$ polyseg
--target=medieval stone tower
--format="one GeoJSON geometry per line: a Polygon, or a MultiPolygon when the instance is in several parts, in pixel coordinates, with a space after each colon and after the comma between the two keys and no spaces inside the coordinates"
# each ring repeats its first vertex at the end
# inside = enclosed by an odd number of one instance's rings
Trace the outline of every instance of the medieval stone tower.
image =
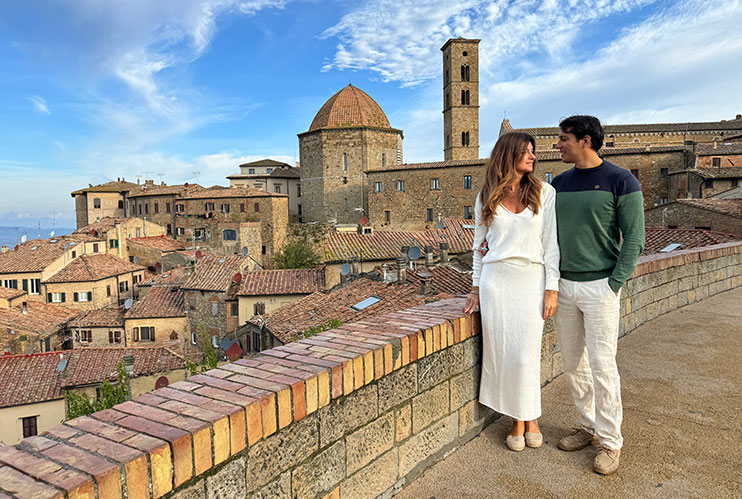
{"type": "Polygon", "coordinates": [[[362,216],[368,216],[368,194],[364,174],[370,168],[378,168],[402,163],[402,131],[391,127],[383,110],[370,96],[358,88],[348,85],[334,95],[320,108],[308,131],[298,134],[300,146],[302,218],[304,222],[334,222],[340,224],[358,224],[362,216]]]}
{"type": "Polygon", "coordinates": [[[458,38],[448,40],[441,49],[443,53],[443,104],[444,126],[444,160],[474,160],[479,159],[479,122],[478,49],[479,39],[470,39],[458,38]]]}

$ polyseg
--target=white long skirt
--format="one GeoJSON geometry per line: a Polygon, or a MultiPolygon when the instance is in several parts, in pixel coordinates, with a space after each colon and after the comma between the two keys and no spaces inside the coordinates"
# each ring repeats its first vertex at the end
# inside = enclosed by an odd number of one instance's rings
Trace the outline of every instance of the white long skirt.
{"type": "Polygon", "coordinates": [[[543,264],[520,264],[503,261],[491,263],[485,263],[482,268],[479,293],[483,335],[482,369],[479,402],[498,412],[518,420],[531,421],[541,416],[540,359],[544,321],[542,316],[545,281],[543,264]]]}

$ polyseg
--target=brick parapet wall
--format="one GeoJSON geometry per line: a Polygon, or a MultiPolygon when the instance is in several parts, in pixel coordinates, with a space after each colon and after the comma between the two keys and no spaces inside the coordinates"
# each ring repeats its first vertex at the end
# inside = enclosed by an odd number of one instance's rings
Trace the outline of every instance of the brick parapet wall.
{"type": "MultiPolygon", "coordinates": [[[[257,358],[242,360],[171,385],[110,409],[60,424],[40,436],[27,438],[17,445],[0,448],[0,497],[8,493],[18,497],[325,497],[374,497],[394,491],[473,436],[497,416],[477,404],[481,342],[478,317],[462,314],[463,298],[453,298],[358,322],[261,353],[257,358]]],[[[742,284],[742,243],[734,243],[643,258],[622,296],[623,335],[662,313],[742,284]]],[[[561,372],[561,361],[551,320],[546,323],[542,353],[542,383],[547,383],[561,372]]]]}

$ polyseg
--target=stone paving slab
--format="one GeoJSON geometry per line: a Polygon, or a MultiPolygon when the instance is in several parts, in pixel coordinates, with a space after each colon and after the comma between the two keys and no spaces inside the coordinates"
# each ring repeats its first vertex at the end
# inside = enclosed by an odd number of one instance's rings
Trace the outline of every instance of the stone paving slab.
{"type": "Polygon", "coordinates": [[[619,473],[610,477],[602,477],[590,471],[596,448],[569,453],[556,449],[556,442],[576,424],[576,415],[564,376],[560,376],[542,390],[543,415],[539,423],[546,439],[543,448],[511,452],[503,444],[512,422],[506,417],[499,418],[480,435],[434,466],[400,492],[397,499],[490,498],[731,498],[742,498],[742,305],[742,287],[662,316],[644,325],[619,341],[618,358],[624,405],[624,445],[619,473]]]}

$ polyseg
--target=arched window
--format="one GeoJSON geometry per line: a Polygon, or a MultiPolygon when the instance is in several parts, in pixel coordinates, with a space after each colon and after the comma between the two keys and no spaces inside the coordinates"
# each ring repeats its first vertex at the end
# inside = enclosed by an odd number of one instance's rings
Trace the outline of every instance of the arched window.
{"type": "Polygon", "coordinates": [[[385,153],[382,152],[381,163],[382,161],[382,167],[384,167],[386,163],[386,160],[385,153]]]}
{"type": "Polygon", "coordinates": [[[236,240],[236,231],[232,229],[227,229],[223,231],[223,240],[236,240]]]}
{"type": "Polygon", "coordinates": [[[347,153],[343,153],[343,170],[346,171],[348,170],[348,162],[347,153]]]}
{"type": "Polygon", "coordinates": [[[468,65],[462,65],[461,68],[461,80],[464,81],[469,81],[470,79],[470,70],[468,65]]]}
{"type": "Polygon", "coordinates": [[[470,91],[468,90],[462,90],[461,93],[461,105],[469,105],[470,103],[470,91]]]}
{"type": "Polygon", "coordinates": [[[462,141],[462,146],[468,146],[469,144],[469,133],[468,131],[464,131],[461,135],[462,141]]]}

